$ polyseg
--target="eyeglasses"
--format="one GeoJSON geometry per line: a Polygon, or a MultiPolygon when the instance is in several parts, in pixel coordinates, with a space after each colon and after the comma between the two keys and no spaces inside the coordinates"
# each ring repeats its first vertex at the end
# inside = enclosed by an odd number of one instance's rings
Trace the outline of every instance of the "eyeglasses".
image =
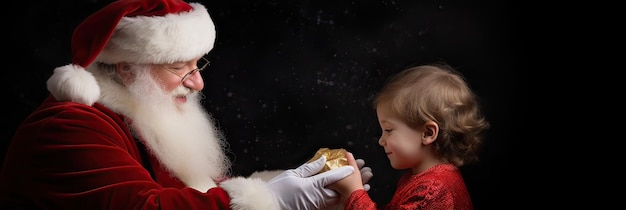
{"type": "Polygon", "coordinates": [[[181,76],[173,70],[169,68],[164,68],[164,69],[173,74],[181,78],[181,82],[183,82],[187,79],[193,75],[197,72],[203,71],[210,63],[210,61],[203,57],[201,57],[201,59],[197,62],[196,66],[201,66],[201,67],[194,69],[181,76]]]}

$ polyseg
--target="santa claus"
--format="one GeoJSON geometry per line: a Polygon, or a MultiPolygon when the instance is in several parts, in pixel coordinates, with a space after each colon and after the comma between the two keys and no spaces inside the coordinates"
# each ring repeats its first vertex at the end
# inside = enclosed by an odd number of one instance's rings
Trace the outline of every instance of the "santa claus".
{"type": "Polygon", "coordinates": [[[225,154],[227,147],[226,142],[210,116],[201,105],[203,81],[199,72],[207,67],[204,57],[213,47],[216,35],[215,27],[205,7],[198,3],[189,3],[179,0],[119,0],[108,5],[90,16],[77,26],[72,37],[72,63],[55,69],[47,84],[51,95],[20,126],[11,142],[0,176],[0,203],[9,209],[279,209],[310,209],[325,208],[336,204],[339,195],[325,186],[353,173],[354,167],[346,166],[318,174],[325,161],[325,157],[291,170],[256,173],[264,176],[234,177],[229,176],[230,163],[225,154]]]}

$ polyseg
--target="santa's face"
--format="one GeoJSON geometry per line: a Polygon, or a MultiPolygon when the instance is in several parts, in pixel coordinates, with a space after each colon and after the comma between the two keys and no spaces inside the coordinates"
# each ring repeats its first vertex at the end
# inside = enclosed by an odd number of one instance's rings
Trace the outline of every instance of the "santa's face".
{"type": "MultiPolygon", "coordinates": [[[[199,58],[184,62],[179,62],[168,64],[152,65],[153,68],[152,75],[161,85],[164,91],[169,92],[176,92],[175,90],[183,86],[194,91],[200,91],[203,89],[204,85],[202,77],[196,69],[205,67],[207,66],[199,63],[199,61],[206,62],[206,60],[199,58]]],[[[176,103],[187,103],[187,98],[182,94],[174,95],[176,103]]]]}

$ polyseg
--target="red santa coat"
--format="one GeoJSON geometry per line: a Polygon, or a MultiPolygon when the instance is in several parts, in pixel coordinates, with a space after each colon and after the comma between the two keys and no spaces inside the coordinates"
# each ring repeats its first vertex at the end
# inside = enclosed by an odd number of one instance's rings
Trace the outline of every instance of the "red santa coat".
{"type": "Polygon", "coordinates": [[[221,183],[219,187],[211,188],[205,193],[184,186],[182,182],[173,177],[153,159],[149,161],[142,160],[142,145],[138,145],[122,117],[98,103],[91,106],[69,102],[59,102],[50,97],[26,119],[16,132],[8,149],[0,175],[0,204],[2,209],[139,209],[231,209],[276,209],[276,201],[271,192],[260,179],[232,178],[221,183]],[[154,180],[151,176],[150,170],[154,173],[154,180]]]}

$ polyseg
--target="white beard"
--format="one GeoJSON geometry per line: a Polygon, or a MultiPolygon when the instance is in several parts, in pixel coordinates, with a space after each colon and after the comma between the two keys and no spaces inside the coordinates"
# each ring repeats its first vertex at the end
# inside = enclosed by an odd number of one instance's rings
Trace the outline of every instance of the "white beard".
{"type": "Polygon", "coordinates": [[[160,85],[153,78],[145,67],[136,67],[130,71],[137,71],[134,82],[125,88],[118,83],[112,81],[108,76],[105,78],[99,77],[102,92],[102,96],[99,102],[115,111],[124,115],[132,120],[131,127],[137,132],[148,148],[168,170],[188,186],[204,192],[216,185],[214,180],[220,180],[226,177],[230,166],[230,162],[225,155],[226,143],[221,132],[214,125],[212,117],[205,111],[200,102],[200,93],[189,89],[181,85],[171,93],[165,93],[160,85]],[[187,102],[181,105],[174,102],[175,95],[184,95],[187,94],[187,102]]]}

